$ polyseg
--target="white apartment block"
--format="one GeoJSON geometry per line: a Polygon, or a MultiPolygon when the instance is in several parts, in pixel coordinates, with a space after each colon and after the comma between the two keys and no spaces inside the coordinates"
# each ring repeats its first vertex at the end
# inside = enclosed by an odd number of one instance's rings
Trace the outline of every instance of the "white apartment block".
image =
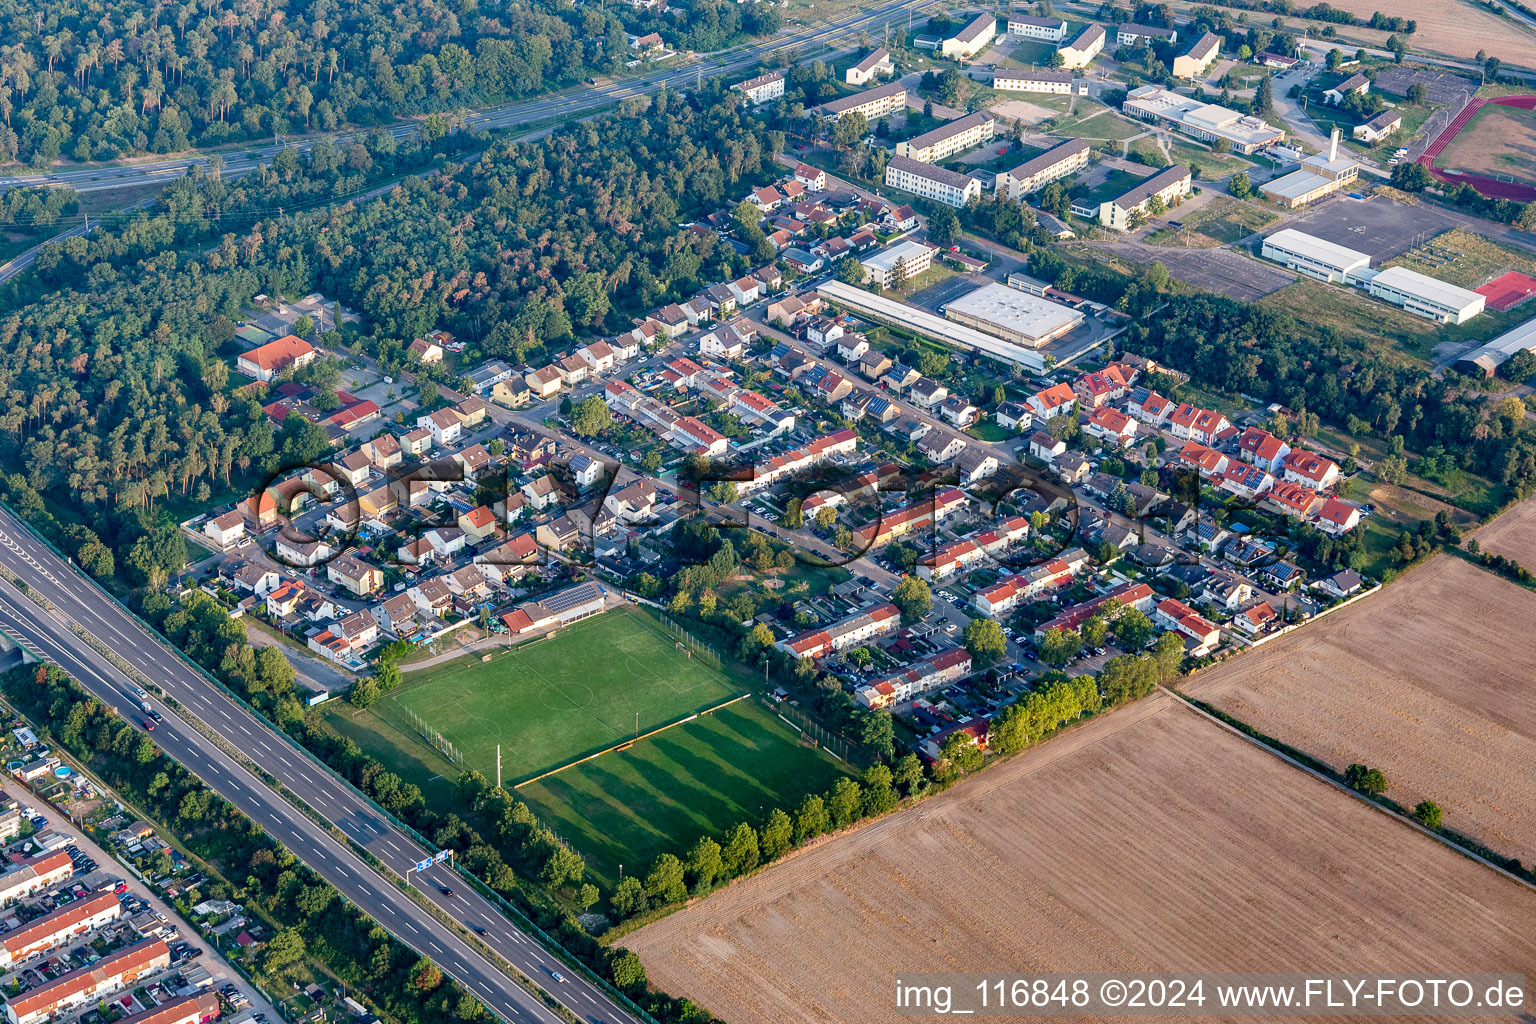
{"type": "Polygon", "coordinates": [[[1101,204],[1099,220],[1101,224],[1116,230],[1129,231],[1132,213],[1139,212],[1146,216],[1151,199],[1156,196],[1169,208],[1191,191],[1191,171],[1186,165],[1176,164],[1146,179],[1118,198],[1101,204]]]}
{"type": "Polygon", "coordinates": [[[907,95],[905,88],[898,82],[892,82],[849,96],[826,102],[812,110],[819,115],[840,119],[845,116],[857,113],[871,121],[906,109],[907,95]]]}
{"type": "Polygon", "coordinates": [[[1068,43],[1059,47],[1057,52],[1061,55],[1064,69],[1076,69],[1086,67],[1103,49],[1108,35],[1102,25],[1089,24],[1068,43]]]}
{"type": "Polygon", "coordinates": [[[1017,200],[1042,188],[1048,184],[1084,169],[1088,166],[1091,147],[1085,139],[1073,139],[1059,144],[1010,171],[998,172],[995,182],[995,189],[1012,200],[1017,200]]]}
{"type": "Polygon", "coordinates": [[[995,70],[992,84],[993,88],[1000,91],[1012,91],[1060,95],[1071,95],[1075,87],[1075,78],[1072,74],[1036,69],[1013,70],[1009,69],[995,70]]]}
{"type": "Polygon", "coordinates": [[[974,57],[978,53],[995,37],[997,19],[995,14],[989,11],[978,15],[954,36],[946,39],[941,43],[940,52],[942,56],[963,59],[974,57]]]}
{"type": "Polygon", "coordinates": [[[730,88],[743,92],[755,106],[783,96],[785,92],[786,71],[776,70],[735,84],[730,88]]]}
{"type": "Polygon", "coordinates": [[[925,163],[933,163],[992,141],[995,131],[995,119],[986,112],[975,112],[942,125],[912,139],[897,143],[896,155],[925,163]]]}
{"type": "Polygon", "coordinates": [[[980,180],[969,175],[913,160],[902,156],[894,156],[887,164],[884,181],[886,185],[934,201],[955,207],[964,207],[970,200],[981,198],[982,184],[980,180]]]}
{"type": "Polygon", "coordinates": [[[1051,17],[1039,17],[1016,14],[1011,14],[1008,21],[1008,34],[1012,36],[1060,43],[1065,39],[1068,23],[1062,19],[1051,17]]]}

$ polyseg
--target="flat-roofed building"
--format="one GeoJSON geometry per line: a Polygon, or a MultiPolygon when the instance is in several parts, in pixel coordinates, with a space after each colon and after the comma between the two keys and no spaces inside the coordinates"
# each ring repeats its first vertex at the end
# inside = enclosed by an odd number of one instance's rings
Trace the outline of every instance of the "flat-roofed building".
{"type": "Polygon", "coordinates": [[[982,192],[982,181],[973,176],[900,156],[894,156],[887,163],[884,181],[887,186],[899,189],[927,199],[955,207],[964,207],[971,199],[980,199],[982,192]]]}
{"type": "Polygon", "coordinates": [[[1455,367],[1461,372],[1475,373],[1491,377],[1499,366],[1519,351],[1536,351],[1536,317],[1533,318],[1460,357],[1455,367]]]}
{"type": "Polygon", "coordinates": [[[1202,76],[1219,55],[1220,37],[1207,31],[1183,53],[1173,59],[1172,72],[1175,77],[1190,79],[1202,76]]]}
{"type": "Polygon", "coordinates": [[[1125,23],[1117,27],[1116,46],[1144,46],[1159,43],[1175,43],[1178,39],[1178,31],[1173,28],[1158,26],[1151,26],[1133,23],[1125,23]]]}
{"type": "Polygon", "coordinates": [[[1062,68],[1075,69],[1085,67],[1102,51],[1108,36],[1103,26],[1095,23],[1091,23],[1086,26],[1070,41],[1057,48],[1057,53],[1062,57],[1062,68]]]}
{"type": "Polygon", "coordinates": [[[1359,163],[1349,155],[1339,156],[1339,131],[1336,127],[1331,134],[1329,148],[1326,152],[1303,158],[1300,168],[1260,186],[1261,195],[1285,208],[1298,208],[1351,185],[1358,179],[1359,163]]]}
{"type": "Polygon", "coordinates": [[[938,248],[919,241],[907,240],[873,254],[861,261],[868,279],[886,288],[891,287],[895,282],[898,266],[902,266],[902,275],[906,278],[914,277],[928,269],[938,248]]]}
{"type": "Polygon", "coordinates": [[[812,108],[812,112],[822,116],[838,118],[856,113],[871,121],[905,109],[907,100],[906,88],[899,82],[892,82],[846,97],[841,97],[812,108]]]}
{"type": "Polygon", "coordinates": [[[1370,265],[1369,255],[1291,228],[1285,228],[1264,238],[1261,252],[1262,256],[1315,279],[1335,283],[1344,283],[1349,275],[1370,265]]]}
{"type": "Polygon", "coordinates": [[[1186,165],[1176,164],[1145,179],[1117,198],[1100,204],[1099,223],[1116,230],[1131,230],[1132,214],[1139,213],[1146,217],[1154,197],[1160,199],[1166,208],[1170,208],[1191,190],[1191,171],[1186,165]]]}
{"type": "Polygon", "coordinates": [[[881,46],[873,51],[845,72],[845,83],[852,85],[863,85],[873,80],[890,75],[895,71],[894,63],[887,49],[881,46]]]}
{"type": "Polygon", "coordinates": [[[1083,314],[1067,307],[1000,284],[988,284],[950,302],[942,310],[946,318],[1014,343],[1036,349],[1082,325],[1085,319],[1083,314]]]}
{"type": "Polygon", "coordinates": [[[1160,86],[1148,85],[1131,90],[1122,106],[1122,112],[1132,117],[1178,131],[1202,141],[1227,140],[1233,151],[1245,155],[1250,155],[1283,140],[1285,135],[1284,131],[1256,117],[1164,89],[1160,86]]]}
{"type": "Polygon", "coordinates": [[[856,311],[876,320],[908,329],[923,335],[991,358],[1007,366],[1016,362],[1035,373],[1045,369],[1045,358],[1036,350],[1012,343],[934,314],[926,310],[831,279],[816,288],[826,300],[843,308],[856,311]]]}
{"type": "Polygon", "coordinates": [[[978,111],[946,123],[909,140],[897,142],[896,155],[925,163],[933,163],[989,142],[994,136],[996,120],[990,114],[978,111]]]}
{"type": "Polygon", "coordinates": [[[783,96],[785,91],[786,72],[782,69],[769,72],[735,84],[730,88],[744,93],[754,105],[760,105],[783,96]]]}
{"type": "Polygon", "coordinates": [[[996,36],[997,18],[993,12],[985,12],[978,15],[956,34],[943,40],[939,51],[942,56],[960,59],[969,59],[981,51],[996,36]]]}
{"type": "Polygon", "coordinates": [[[1059,43],[1065,39],[1068,23],[1063,19],[1052,17],[1040,17],[1017,14],[1009,14],[1007,32],[1011,36],[1059,43]]]}
{"type": "Polygon", "coordinates": [[[1368,271],[1355,275],[1356,279],[1363,281],[1367,292],[1373,297],[1401,307],[1410,312],[1444,324],[1460,324],[1484,312],[1485,296],[1403,267],[1391,267],[1378,271],[1368,271]]]}
{"type": "Polygon", "coordinates": [[[1068,73],[1031,68],[1023,69],[1000,69],[993,72],[993,88],[997,90],[1062,95],[1072,95],[1076,78],[1068,73]]]}
{"type": "Polygon", "coordinates": [[[995,180],[995,190],[1016,201],[1048,184],[1088,167],[1091,146],[1085,139],[1073,139],[1061,143],[1009,171],[999,172],[995,180]]]}

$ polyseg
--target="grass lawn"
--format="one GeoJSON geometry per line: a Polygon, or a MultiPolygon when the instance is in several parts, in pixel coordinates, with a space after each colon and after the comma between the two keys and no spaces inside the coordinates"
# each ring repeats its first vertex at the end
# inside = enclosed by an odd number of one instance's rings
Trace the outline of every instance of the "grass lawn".
{"type": "Polygon", "coordinates": [[[992,420],[984,420],[973,425],[967,429],[967,433],[983,441],[991,443],[997,443],[1009,440],[1015,433],[1002,427],[992,420]]]}
{"type": "Polygon", "coordinates": [[[1303,322],[1334,327],[1347,341],[1387,353],[1405,351],[1416,360],[1428,360],[1436,343],[1435,324],[1387,303],[1376,300],[1355,289],[1325,284],[1304,277],[1278,291],[1259,300],[1260,304],[1288,312],[1303,322]]]}
{"type": "Polygon", "coordinates": [[[1469,170],[1476,173],[1508,177],[1528,182],[1536,179],[1536,158],[1532,154],[1532,144],[1536,139],[1536,111],[1490,104],[1481,108],[1436,159],[1435,166],[1450,170],[1469,170]]]}
{"type": "Polygon", "coordinates": [[[886,290],[884,294],[890,297],[903,300],[923,290],[954,276],[959,272],[946,263],[934,262],[923,272],[905,281],[900,285],[886,290]]]}
{"type": "Polygon", "coordinates": [[[1122,141],[1149,131],[1146,125],[1123,117],[1109,108],[1079,98],[1076,113],[1055,124],[1041,125],[1041,130],[1063,139],[1082,138],[1090,140],[1122,141]]]}
{"type": "Polygon", "coordinates": [[[1181,229],[1163,228],[1147,237],[1148,244],[1177,247],[1208,248],[1230,244],[1261,230],[1279,219],[1279,214],[1262,206],[1230,197],[1218,197],[1203,207],[1181,218],[1181,229]]]}
{"type": "Polygon", "coordinates": [[[723,673],[685,655],[647,615],[635,610],[620,610],[577,622],[553,637],[496,654],[486,663],[476,656],[408,674],[401,687],[373,708],[379,717],[409,738],[417,735],[407,712],[414,712],[457,748],[465,764],[490,776],[494,771],[497,744],[502,748],[503,779],[511,781],[532,776],[632,737],[637,726],[642,733],[740,694],[746,689],[723,673]]]}
{"type": "Polygon", "coordinates": [[[620,863],[632,874],[643,871],[659,853],[670,851],[682,856],[701,835],[718,835],[740,821],[758,825],[777,806],[791,811],[806,793],[825,791],[844,769],[828,755],[801,743],[798,734],[753,700],[747,700],[521,788],[517,795],[584,857],[599,886],[610,892],[617,883],[620,863]]]}

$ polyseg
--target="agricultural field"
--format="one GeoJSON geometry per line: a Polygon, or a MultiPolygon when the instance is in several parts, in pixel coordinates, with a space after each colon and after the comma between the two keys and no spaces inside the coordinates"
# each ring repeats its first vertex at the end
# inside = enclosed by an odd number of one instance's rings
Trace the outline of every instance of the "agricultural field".
{"type": "MultiPolygon", "coordinates": [[[[1377,11],[1408,14],[1416,23],[1416,31],[1407,38],[1412,48],[1468,60],[1480,51],[1504,61],[1528,64],[1536,36],[1511,18],[1498,17],[1481,4],[1462,0],[1429,0],[1399,9],[1384,6],[1379,0],[1336,0],[1330,5],[1367,20],[1377,11]]],[[[1372,41],[1373,45],[1381,46],[1389,33],[1347,26],[1340,32],[1372,41]]]]}
{"type": "Polygon", "coordinates": [[[641,954],[652,982],[737,1024],[825,1021],[870,1024],[889,1022],[895,971],[1387,971],[1405,964],[1466,964],[1529,973],[1536,965],[1536,942],[1528,927],[1536,895],[1312,777],[1160,693],[1135,705],[1106,715],[930,800],[827,841],[627,936],[623,944],[641,954]]]}
{"type": "Polygon", "coordinates": [[[516,794],[535,808],[541,819],[584,856],[598,884],[607,891],[617,884],[620,864],[639,871],[667,850],[682,856],[701,835],[719,835],[743,820],[758,826],[775,807],[793,808],[806,793],[826,791],[843,770],[830,756],[800,740],[799,735],[751,698],[522,787],[516,794]]]}
{"type": "Polygon", "coordinates": [[[1490,103],[1477,112],[1436,159],[1435,166],[1447,170],[1462,170],[1521,181],[1536,181],[1536,112],[1490,103]]]}
{"type": "Polygon", "coordinates": [[[421,722],[439,733],[460,755],[459,765],[494,776],[497,744],[501,745],[503,778],[509,782],[527,778],[603,749],[744,693],[747,687],[674,647],[673,641],[644,613],[626,608],[579,621],[549,638],[497,653],[485,662],[476,656],[407,674],[402,685],[368,712],[388,727],[372,730],[382,738],[390,732],[408,739],[402,758],[420,757],[425,743],[417,739],[421,722]]]}
{"type": "Polygon", "coordinates": [[[1514,507],[1479,530],[1474,534],[1483,550],[1505,556],[1528,568],[1536,567],[1536,501],[1526,501],[1514,507]]]}
{"type": "Polygon", "coordinates": [[[1428,798],[1444,808],[1444,823],[1500,853],[1527,861],[1536,856],[1536,793],[1530,785],[1530,767],[1536,757],[1536,694],[1529,685],[1530,636],[1536,631],[1536,595],[1452,555],[1441,555],[1386,590],[1243,656],[1197,674],[1182,690],[1261,731],[1340,770],[1357,761],[1383,770],[1388,781],[1387,795],[1408,807],[1428,798]]]}

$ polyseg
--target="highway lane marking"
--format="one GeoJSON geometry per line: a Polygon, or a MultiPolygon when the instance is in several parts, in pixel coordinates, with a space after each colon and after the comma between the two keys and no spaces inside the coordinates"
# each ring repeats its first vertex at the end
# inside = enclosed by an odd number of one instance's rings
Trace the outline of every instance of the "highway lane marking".
{"type": "MultiPolygon", "coordinates": [[[[74,652],[74,645],[67,648],[51,632],[52,627],[19,613],[1,598],[0,607],[10,608],[18,622],[18,628],[41,631],[42,641],[57,650],[69,664],[68,670],[78,678],[90,677],[98,682],[102,690],[111,695],[105,701],[114,707],[127,700],[126,695],[118,692],[117,684],[104,677],[74,652]]],[[[266,798],[270,796],[265,790],[255,786],[237,772],[233,779],[233,788],[244,798],[247,805],[246,812],[255,820],[262,821],[269,830],[288,823],[289,819],[279,815],[266,798]]],[[[225,774],[218,765],[208,760],[201,750],[189,745],[182,756],[183,763],[207,767],[220,774],[225,774]]],[[[466,947],[465,951],[481,960],[497,979],[504,977],[502,969],[476,952],[466,947]]],[[[327,849],[322,845],[328,837],[321,836],[321,842],[311,841],[309,845],[322,859],[327,849]]],[[[511,1013],[543,1019],[534,1011],[523,1010],[520,1014],[512,1002],[506,1002],[511,1013]]],[[[168,732],[168,736],[179,747],[184,740],[190,744],[198,742],[195,737],[186,738],[168,732]]],[[[370,819],[364,819],[364,824],[379,835],[387,835],[386,831],[370,819]]],[[[400,911],[389,902],[385,901],[377,905],[394,916],[400,916],[400,911]]],[[[331,866],[342,878],[350,878],[345,869],[345,861],[341,859],[340,864],[331,866]]],[[[364,896],[378,895],[377,891],[359,884],[358,892],[364,896]]],[[[530,940],[518,933],[514,927],[511,933],[519,943],[528,944],[530,940]]],[[[416,934],[422,934],[408,918],[405,923],[416,934]]],[[[289,828],[290,833],[300,842],[304,839],[296,830],[289,828]]]]}

